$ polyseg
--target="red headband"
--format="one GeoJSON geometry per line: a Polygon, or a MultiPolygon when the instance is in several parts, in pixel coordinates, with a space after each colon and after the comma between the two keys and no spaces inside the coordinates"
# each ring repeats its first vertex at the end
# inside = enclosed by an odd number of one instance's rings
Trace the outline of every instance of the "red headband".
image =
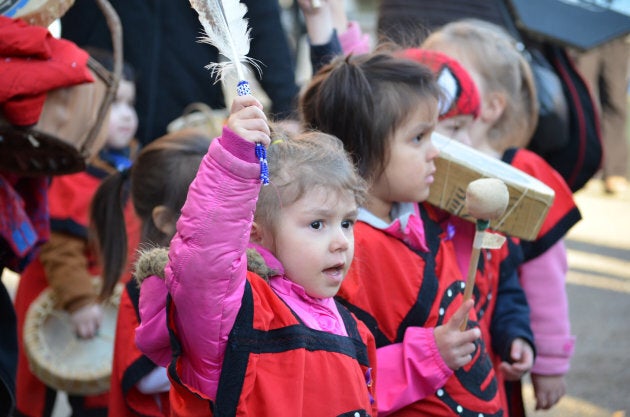
{"type": "Polygon", "coordinates": [[[479,114],[480,110],[480,96],[476,86],[473,80],[469,74],[456,60],[440,52],[416,48],[410,48],[402,51],[402,56],[424,65],[431,69],[434,73],[438,83],[445,93],[444,99],[440,103],[440,114],[439,118],[443,119],[460,115],[471,115],[476,118],[479,114]]]}

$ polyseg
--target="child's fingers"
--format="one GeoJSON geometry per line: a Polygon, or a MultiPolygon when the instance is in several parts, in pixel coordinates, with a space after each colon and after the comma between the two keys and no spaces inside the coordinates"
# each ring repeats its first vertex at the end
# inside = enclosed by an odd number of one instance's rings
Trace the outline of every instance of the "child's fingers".
{"type": "MultiPolygon", "coordinates": [[[[474,342],[478,339],[480,338],[481,334],[480,330],[477,328],[472,328],[460,333],[459,335],[459,339],[462,344],[467,343],[471,343],[474,347],[474,342]]],[[[459,328],[456,329],[459,330],[459,328]]]]}
{"type": "Polygon", "coordinates": [[[248,119],[246,120],[241,120],[239,124],[234,127],[233,131],[243,138],[251,142],[261,143],[266,146],[268,146],[270,142],[270,133],[269,128],[265,121],[258,119],[248,119]]]}
{"type": "Polygon", "coordinates": [[[254,106],[248,106],[243,108],[232,114],[230,117],[241,119],[261,119],[267,122],[267,116],[261,108],[254,106]]]}
{"type": "Polygon", "coordinates": [[[534,357],[533,356],[533,351],[529,343],[519,337],[513,341],[511,348],[511,358],[514,365],[517,365],[517,369],[521,369],[525,372],[530,371],[529,370],[533,364],[534,357]]]}
{"type": "Polygon", "coordinates": [[[450,329],[459,329],[467,318],[470,310],[473,308],[474,304],[473,300],[468,300],[462,304],[445,325],[450,329]]]}
{"type": "Polygon", "coordinates": [[[230,113],[233,114],[247,107],[255,107],[261,110],[264,109],[262,105],[254,96],[250,95],[245,95],[243,96],[236,96],[233,101],[231,106],[230,113]]]}
{"type": "Polygon", "coordinates": [[[502,362],[500,365],[500,368],[504,375],[506,380],[515,381],[519,380],[523,377],[524,373],[520,370],[518,368],[515,364],[510,364],[506,362],[502,362]]]}

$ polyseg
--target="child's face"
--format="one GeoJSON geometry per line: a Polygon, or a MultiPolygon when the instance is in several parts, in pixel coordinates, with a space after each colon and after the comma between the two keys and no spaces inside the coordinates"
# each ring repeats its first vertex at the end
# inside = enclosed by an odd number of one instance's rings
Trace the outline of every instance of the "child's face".
{"type": "Polygon", "coordinates": [[[294,203],[281,209],[273,231],[264,235],[262,244],[271,250],[284,266],[286,275],[294,282],[302,286],[310,297],[327,298],[336,294],[348,270],[354,255],[354,239],[353,230],[357,215],[357,206],[352,191],[334,192],[322,187],[318,187],[305,193],[305,195],[294,203]]]}
{"type": "Polygon", "coordinates": [[[127,147],[136,134],[138,123],[138,117],[134,106],[135,100],[135,84],[126,80],[120,80],[117,94],[111,106],[109,121],[109,127],[106,145],[108,148],[121,149],[127,147]]]}
{"type": "Polygon", "coordinates": [[[489,94],[487,93],[483,77],[471,62],[467,62],[463,58],[461,62],[465,62],[467,71],[477,86],[480,97],[480,114],[477,118],[473,119],[469,122],[467,130],[468,136],[468,145],[480,151],[490,155],[495,155],[496,151],[492,147],[489,140],[489,133],[496,119],[492,116],[493,112],[489,94]]]}
{"type": "Polygon", "coordinates": [[[388,221],[393,202],[422,202],[428,198],[430,187],[434,180],[435,165],[434,160],[439,153],[431,140],[431,134],[435,128],[437,121],[437,100],[432,99],[417,106],[411,113],[407,120],[398,126],[394,134],[389,138],[388,147],[389,158],[384,171],[374,182],[370,188],[368,206],[371,212],[380,218],[388,221]]]}
{"type": "Polygon", "coordinates": [[[436,131],[448,137],[466,145],[471,146],[472,143],[469,131],[474,121],[474,117],[471,115],[458,115],[439,121],[436,127],[436,131]]]}

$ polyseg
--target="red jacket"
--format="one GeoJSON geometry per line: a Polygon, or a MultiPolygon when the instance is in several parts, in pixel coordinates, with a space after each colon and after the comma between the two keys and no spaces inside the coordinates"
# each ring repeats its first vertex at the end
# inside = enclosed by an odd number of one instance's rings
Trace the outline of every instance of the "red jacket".
{"type": "Polygon", "coordinates": [[[140,352],[135,343],[134,336],[135,329],[139,324],[138,305],[139,289],[135,280],[130,280],[126,285],[121,296],[117,322],[111,381],[111,389],[109,394],[108,415],[114,417],[135,417],[139,416],[156,417],[165,417],[169,415],[169,392],[159,395],[160,406],[153,395],[141,393],[136,387],[137,382],[155,369],[156,365],[140,352]]]}
{"type": "MultiPolygon", "coordinates": [[[[411,326],[434,327],[446,322],[462,303],[464,283],[457,264],[453,246],[442,232],[440,226],[429,218],[425,210],[421,207],[429,252],[414,251],[400,240],[359,221],[355,229],[355,259],[338,295],[354,314],[367,321],[376,338],[378,347],[401,342],[406,329],[411,326]]],[[[483,337],[477,343],[477,349],[471,362],[454,373],[436,393],[407,406],[390,415],[401,416],[452,416],[471,415],[498,416],[503,415],[497,381],[483,337]]],[[[471,312],[469,326],[477,326],[476,312],[471,312]]]]}
{"type": "MultiPolygon", "coordinates": [[[[373,401],[374,388],[370,365],[375,359],[374,341],[369,331],[340,305],[339,310],[345,324],[349,337],[341,336],[308,328],[273,291],[268,283],[255,274],[249,272],[241,307],[229,337],[221,374],[216,402],[212,402],[200,393],[185,386],[179,378],[179,345],[175,342],[174,359],[168,371],[172,381],[171,398],[172,416],[179,416],[225,416],[248,415],[282,417],[333,416],[376,416],[376,405],[373,401]],[[336,380],[336,385],[321,384],[322,380],[336,380]],[[282,363],[289,363],[294,366],[286,367],[282,363]]],[[[171,303],[169,316],[176,313],[171,303]]],[[[172,340],[177,342],[177,337],[172,329],[172,340]]]]}
{"type": "Polygon", "coordinates": [[[575,203],[572,192],[563,177],[538,155],[526,149],[508,149],[501,159],[507,163],[536,178],[554,190],[555,195],[554,200],[537,237],[533,242],[521,241],[526,261],[536,257],[544,252],[564,237],[569,230],[581,219],[581,215],[575,203]]]}
{"type": "MultiPolygon", "coordinates": [[[[48,191],[52,235],[50,241],[42,246],[40,254],[22,273],[15,300],[15,304],[18,321],[19,352],[16,391],[16,410],[26,416],[37,417],[45,415],[52,410],[54,403],[46,398],[53,398],[56,393],[37,378],[30,370],[22,341],[24,322],[28,308],[41,292],[50,285],[57,289],[62,306],[68,309],[75,309],[98,298],[92,283],[92,276],[98,275],[100,270],[96,262],[96,256],[90,249],[87,241],[88,213],[92,198],[106,173],[91,169],[75,174],[60,176],[54,178],[48,191]]],[[[129,256],[133,258],[139,239],[140,224],[130,203],[124,208],[129,242],[129,256]]],[[[100,395],[85,397],[84,407],[106,409],[108,400],[108,392],[100,395]]],[[[130,278],[128,274],[121,279],[126,280],[130,278]]]]}

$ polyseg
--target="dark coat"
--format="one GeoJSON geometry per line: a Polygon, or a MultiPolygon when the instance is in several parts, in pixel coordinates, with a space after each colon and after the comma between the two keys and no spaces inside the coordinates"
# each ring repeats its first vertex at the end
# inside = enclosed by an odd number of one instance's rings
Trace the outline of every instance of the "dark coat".
{"type": "MultiPolygon", "coordinates": [[[[226,107],[220,83],[215,84],[208,70],[204,68],[208,63],[219,61],[216,49],[207,44],[201,44],[197,42],[202,30],[196,13],[187,1],[157,0],[109,0],[120,17],[123,29],[123,49],[124,59],[135,68],[137,92],[136,107],[139,117],[138,139],[145,144],[166,133],[166,125],[179,116],[187,105],[193,102],[203,102],[216,109],[226,107]]],[[[277,0],[243,0],[249,9],[247,16],[251,30],[250,57],[260,61],[263,74],[260,83],[272,102],[270,113],[280,118],[287,116],[293,111],[298,90],[295,80],[293,59],[280,18],[280,10],[277,0]]],[[[111,36],[102,13],[93,0],[78,0],[62,18],[62,36],[84,47],[90,46],[111,49],[111,36]]]]}

